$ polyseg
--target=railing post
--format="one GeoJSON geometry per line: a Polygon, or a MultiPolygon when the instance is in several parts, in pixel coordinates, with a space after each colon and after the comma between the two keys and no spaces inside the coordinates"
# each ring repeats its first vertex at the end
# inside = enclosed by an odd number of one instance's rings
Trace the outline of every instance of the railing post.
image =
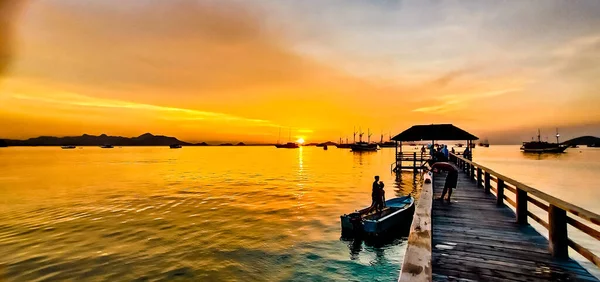
{"type": "Polygon", "coordinates": [[[568,245],[567,222],[567,218],[566,211],[559,208],[551,204],[550,203],[548,212],[549,220],[549,248],[551,253],[555,258],[559,258],[564,259],[568,258],[568,245]]]}
{"type": "Polygon", "coordinates": [[[516,209],[517,223],[519,224],[526,225],[528,222],[527,208],[528,198],[527,192],[516,187],[516,209]]]}
{"type": "Polygon", "coordinates": [[[491,186],[490,181],[490,174],[487,172],[485,172],[484,177],[484,190],[486,194],[490,194],[490,190],[491,186]]]}
{"type": "Polygon", "coordinates": [[[497,183],[497,200],[496,202],[497,206],[503,206],[504,194],[504,180],[498,178],[497,183]]]}
{"type": "Polygon", "coordinates": [[[482,169],[478,167],[477,170],[477,187],[481,187],[483,186],[482,183],[482,169]]]}
{"type": "Polygon", "coordinates": [[[475,179],[475,168],[473,164],[471,162],[470,169],[470,179],[473,180],[475,179]]]}

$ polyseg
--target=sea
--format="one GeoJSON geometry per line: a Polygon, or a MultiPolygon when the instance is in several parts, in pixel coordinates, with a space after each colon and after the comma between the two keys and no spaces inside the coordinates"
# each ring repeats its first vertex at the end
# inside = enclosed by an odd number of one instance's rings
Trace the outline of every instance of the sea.
{"type": "MultiPolygon", "coordinates": [[[[368,153],[354,153],[346,149],[311,147],[285,149],[263,146],[216,146],[173,149],[166,147],[117,147],[110,149],[83,147],[67,150],[56,147],[16,147],[0,148],[0,281],[84,280],[89,281],[391,281],[397,281],[406,246],[407,234],[399,234],[381,244],[341,238],[340,215],[369,206],[372,180],[376,174],[385,183],[386,197],[419,195],[420,177],[407,170],[397,177],[390,171],[394,158],[394,148],[368,153]]],[[[600,213],[600,178],[595,177],[600,171],[600,149],[572,148],[559,155],[529,155],[521,153],[518,146],[492,146],[488,148],[475,148],[474,160],[497,171],[545,192],[594,212],[600,213]]],[[[600,251],[599,243],[585,234],[575,234],[573,239],[596,251],[600,251]]],[[[417,149],[405,146],[404,151],[417,149]]]]}

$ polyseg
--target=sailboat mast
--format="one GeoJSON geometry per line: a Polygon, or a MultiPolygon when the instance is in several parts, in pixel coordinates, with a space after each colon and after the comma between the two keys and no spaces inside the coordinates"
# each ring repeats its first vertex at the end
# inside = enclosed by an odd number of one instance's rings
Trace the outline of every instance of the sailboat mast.
{"type": "Polygon", "coordinates": [[[559,144],[559,138],[560,136],[558,132],[558,128],[556,128],[556,136],[557,144],[559,144]]]}
{"type": "Polygon", "coordinates": [[[277,144],[282,144],[280,143],[281,131],[281,126],[279,129],[279,133],[278,140],[277,144]]]}
{"type": "Polygon", "coordinates": [[[542,142],[541,141],[540,128],[539,130],[538,128],[538,142],[542,142]]]}
{"type": "Polygon", "coordinates": [[[354,126],[353,131],[353,143],[356,143],[356,135],[357,133],[354,126]]]}
{"type": "Polygon", "coordinates": [[[359,126],[359,142],[362,142],[362,137],[364,133],[360,131],[362,130],[361,129],[359,126]]]}

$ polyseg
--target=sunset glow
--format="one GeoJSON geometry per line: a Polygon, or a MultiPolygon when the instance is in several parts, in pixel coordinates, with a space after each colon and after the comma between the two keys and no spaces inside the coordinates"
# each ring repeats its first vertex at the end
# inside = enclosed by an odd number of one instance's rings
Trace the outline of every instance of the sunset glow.
{"type": "Polygon", "coordinates": [[[214,141],[273,143],[300,134],[316,142],[352,138],[353,127],[370,128],[372,132],[397,133],[415,124],[453,123],[494,143],[518,143],[536,134],[538,128],[552,136],[555,127],[559,127],[564,138],[588,134],[593,135],[600,130],[600,96],[597,92],[600,70],[600,31],[589,27],[600,27],[600,1],[584,1],[575,5],[559,1],[455,3],[451,2],[405,1],[213,1],[96,1],[51,0],[18,2],[8,21],[0,23],[0,57],[11,59],[0,62],[0,138],[27,138],[42,135],[64,136],[84,134],[134,136],[147,132],[172,136],[189,142],[214,141]],[[287,129],[279,135],[279,127],[287,129]]]}
{"type": "Polygon", "coordinates": [[[299,138],[299,140],[298,138],[296,142],[299,144],[304,144],[305,142],[306,141],[302,138],[299,138]]]}

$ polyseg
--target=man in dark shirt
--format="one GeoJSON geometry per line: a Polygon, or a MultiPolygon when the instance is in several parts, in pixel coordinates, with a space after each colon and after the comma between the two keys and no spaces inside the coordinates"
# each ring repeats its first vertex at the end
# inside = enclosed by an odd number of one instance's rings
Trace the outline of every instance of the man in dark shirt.
{"type": "Polygon", "coordinates": [[[438,170],[447,171],[448,173],[440,200],[443,200],[446,194],[448,194],[447,202],[450,202],[450,198],[453,190],[457,187],[458,175],[458,169],[449,163],[445,162],[430,162],[432,172],[433,171],[438,170]]]}

